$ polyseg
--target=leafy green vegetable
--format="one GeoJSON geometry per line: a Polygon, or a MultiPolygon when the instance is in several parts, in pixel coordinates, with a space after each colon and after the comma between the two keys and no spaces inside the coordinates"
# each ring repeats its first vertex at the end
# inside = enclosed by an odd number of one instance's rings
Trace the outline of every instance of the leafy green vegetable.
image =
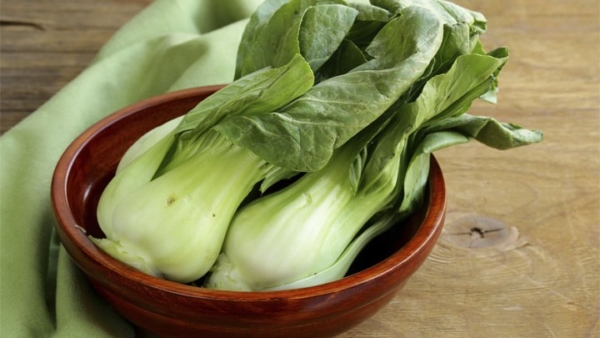
{"type": "Polygon", "coordinates": [[[495,148],[505,149],[541,141],[543,134],[489,118],[465,114],[477,97],[495,103],[499,74],[509,55],[505,47],[486,53],[478,37],[487,29],[483,15],[441,0],[373,0],[371,4],[349,4],[340,0],[266,0],[250,18],[240,43],[234,81],[193,108],[183,117],[150,131],[128,150],[101,198],[98,209],[98,221],[107,238],[92,240],[114,257],[146,273],[185,283],[207,276],[205,286],[239,290],[285,289],[313,285],[343,277],[356,255],[371,240],[410,215],[422,205],[431,152],[474,139],[495,148]]]}
{"type": "Polygon", "coordinates": [[[155,179],[150,179],[161,158],[160,153],[169,138],[164,138],[154,147],[135,159],[118,173],[102,195],[98,209],[98,219],[107,238],[94,241],[106,252],[146,273],[182,282],[191,282],[205,274],[213,264],[219,252],[232,215],[257,182],[265,175],[268,167],[262,159],[230,142],[220,134],[210,130],[200,142],[203,150],[181,164],[155,179]]]}
{"type": "Polygon", "coordinates": [[[314,70],[318,69],[320,65],[329,58],[343,40],[354,21],[357,11],[346,5],[344,1],[304,0],[292,0],[288,2],[267,0],[260,6],[252,17],[242,37],[239,50],[236,78],[249,74],[266,67],[277,67],[286,63],[296,54],[302,54],[314,70]]]}
{"type": "MultiPolygon", "coordinates": [[[[305,175],[285,189],[258,199],[237,212],[228,231],[223,250],[206,283],[206,287],[234,290],[271,290],[310,286],[343,277],[355,257],[370,240],[413,212],[421,205],[426,187],[430,156],[433,151],[456,144],[465,143],[472,137],[485,143],[488,137],[496,140],[496,144],[511,147],[523,144],[514,140],[520,135],[518,130],[505,128],[488,133],[479,133],[482,129],[476,121],[463,119],[446,125],[434,121],[444,121],[467,110],[473,100],[489,90],[499,69],[505,64],[505,53],[495,53],[496,57],[489,55],[467,54],[457,57],[449,71],[431,77],[424,86],[416,100],[390,111],[337,151],[324,169],[305,175]],[[425,133],[417,138],[418,131],[425,133]]],[[[534,136],[526,141],[537,141],[534,136]]]]}
{"type": "Polygon", "coordinates": [[[252,151],[271,163],[298,171],[314,171],[323,167],[336,149],[357,133],[375,120],[401,96],[422,76],[440,46],[443,35],[443,29],[436,17],[424,9],[410,7],[406,9],[400,16],[392,20],[376,35],[366,51],[371,59],[346,73],[325,80],[315,85],[300,97],[278,111],[265,111],[261,114],[249,114],[233,116],[215,127],[235,143],[252,151]]]}
{"type": "Polygon", "coordinates": [[[101,196],[97,212],[99,224],[107,238],[94,240],[98,246],[114,257],[146,273],[181,282],[190,282],[203,276],[210,268],[218,256],[222,242],[233,214],[255,185],[266,177],[272,166],[248,150],[235,145],[212,127],[229,114],[254,113],[262,107],[276,109],[306,91],[312,83],[312,72],[302,57],[298,55],[281,67],[261,70],[236,81],[223,90],[204,101],[182,119],[176,127],[172,122],[153,131],[134,144],[123,159],[118,171],[101,196]]]}

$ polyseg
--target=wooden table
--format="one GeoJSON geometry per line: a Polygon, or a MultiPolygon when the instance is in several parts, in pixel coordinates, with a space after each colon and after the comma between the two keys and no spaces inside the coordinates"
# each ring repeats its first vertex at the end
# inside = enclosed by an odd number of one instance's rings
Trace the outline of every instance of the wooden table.
{"type": "MultiPolygon", "coordinates": [[[[445,174],[449,196],[447,221],[444,233],[429,259],[392,303],[372,318],[341,337],[600,337],[600,281],[599,245],[600,237],[600,17],[598,0],[504,0],[456,0],[459,4],[484,13],[488,19],[489,32],[482,38],[487,48],[509,46],[512,57],[501,75],[499,102],[496,106],[477,102],[471,112],[545,131],[544,143],[505,152],[492,150],[475,143],[448,149],[437,154],[445,174]]],[[[151,1],[146,0],[95,1],[90,0],[3,0],[1,15],[1,132],[6,131],[37,108],[83,69],[113,32],[151,1]]]]}

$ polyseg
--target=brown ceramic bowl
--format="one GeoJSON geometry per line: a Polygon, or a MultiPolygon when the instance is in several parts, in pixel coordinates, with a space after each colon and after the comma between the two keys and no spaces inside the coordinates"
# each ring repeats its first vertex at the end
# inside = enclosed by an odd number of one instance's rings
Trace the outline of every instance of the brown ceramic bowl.
{"type": "Polygon", "coordinates": [[[135,140],[151,128],[186,112],[221,86],[211,86],[170,93],[135,104],[111,115],[92,126],[74,141],[61,158],[57,166],[52,183],[52,198],[60,239],[75,263],[82,269],[93,288],[124,317],[145,332],[171,337],[330,337],[345,331],[371,316],[390,301],[428,256],[441,231],[445,213],[445,185],[439,165],[433,158],[429,178],[429,194],[426,205],[414,216],[365,248],[345,278],[324,285],[286,291],[268,292],[235,292],[211,290],[172,282],[143,274],[115,260],[100,250],[87,238],[82,229],[96,237],[103,236],[96,221],[95,210],[100,193],[113,175],[120,157],[135,140]]]}

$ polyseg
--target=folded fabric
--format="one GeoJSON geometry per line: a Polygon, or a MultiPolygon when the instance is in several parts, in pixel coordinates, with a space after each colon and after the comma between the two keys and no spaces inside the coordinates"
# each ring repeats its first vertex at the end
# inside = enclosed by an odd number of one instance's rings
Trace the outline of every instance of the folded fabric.
{"type": "Polygon", "coordinates": [[[123,107],[149,97],[170,91],[198,86],[231,82],[233,78],[238,43],[249,16],[262,0],[156,0],[121,29],[102,49],[87,69],[29,117],[0,137],[0,337],[83,336],[88,337],[123,337],[134,336],[134,328],[118,315],[92,290],[60,244],[54,232],[54,222],[49,195],[51,177],[58,159],[70,142],[94,122],[123,107]]]}

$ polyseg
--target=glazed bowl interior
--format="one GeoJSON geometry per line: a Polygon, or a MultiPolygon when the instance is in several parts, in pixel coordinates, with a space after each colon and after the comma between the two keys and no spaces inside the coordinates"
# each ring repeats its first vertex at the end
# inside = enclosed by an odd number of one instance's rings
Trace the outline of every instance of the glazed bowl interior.
{"type": "Polygon", "coordinates": [[[81,268],[92,285],[118,312],[138,326],[146,327],[149,331],[187,334],[219,332],[225,335],[251,336],[250,332],[266,337],[274,332],[300,336],[309,336],[315,332],[322,332],[316,336],[328,336],[344,331],[370,316],[387,303],[426,258],[440,233],[445,213],[445,192],[443,176],[436,160],[432,157],[429,179],[429,187],[425,205],[410,218],[374,240],[361,253],[344,279],[325,284],[301,289],[270,292],[234,292],[205,289],[197,286],[180,284],[146,275],[110,257],[95,246],[87,236],[104,237],[96,218],[96,208],[101,193],[113,176],[121,156],[140,136],[154,127],[187,112],[222,86],[211,86],[175,92],[141,102],[108,116],[91,127],[75,140],[62,156],[56,168],[52,184],[52,198],[59,237],[75,263],[81,268]],[[320,321],[324,321],[322,328],[315,325],[320,321]]]}

